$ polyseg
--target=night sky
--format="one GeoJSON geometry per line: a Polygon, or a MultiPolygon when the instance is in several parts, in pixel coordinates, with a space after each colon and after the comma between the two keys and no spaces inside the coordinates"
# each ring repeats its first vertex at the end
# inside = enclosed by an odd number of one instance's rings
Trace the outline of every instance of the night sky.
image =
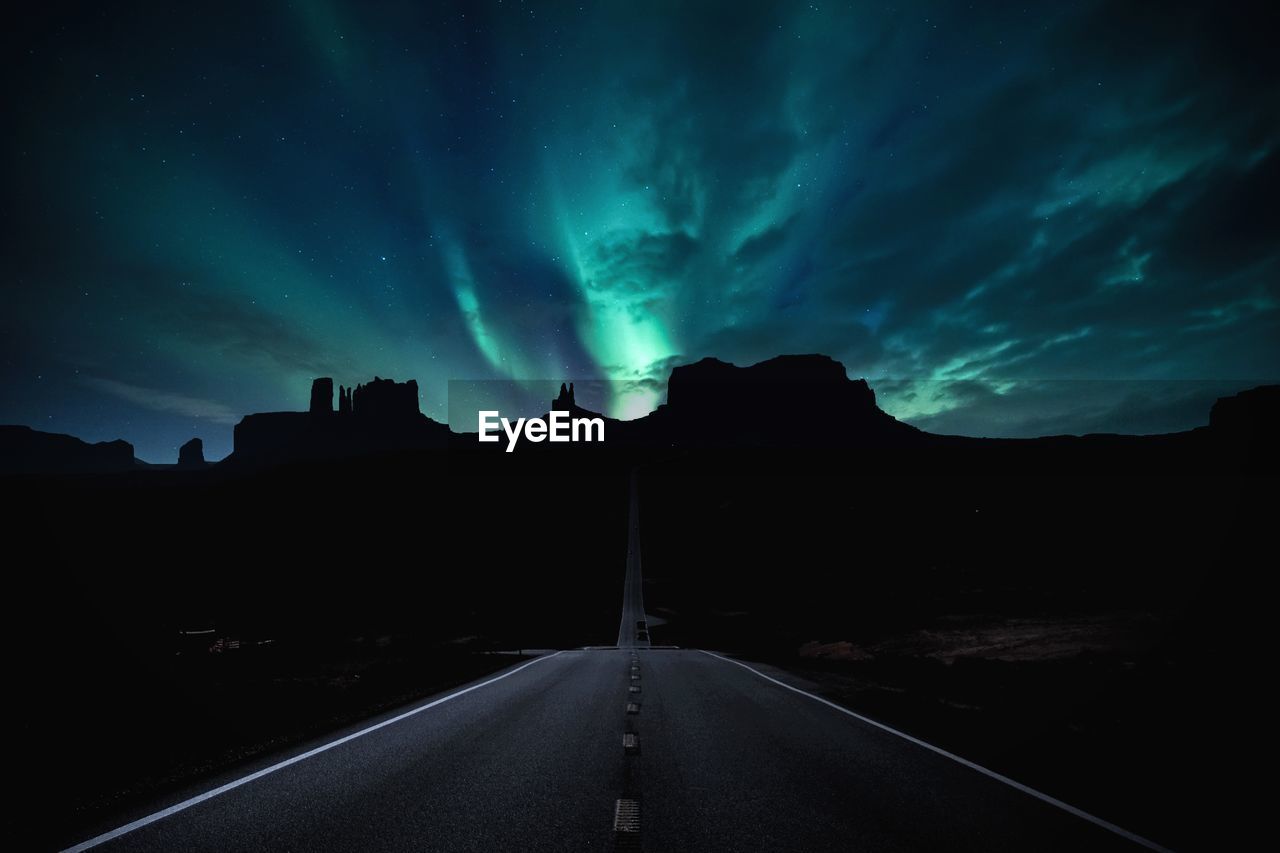
{"type": "Polygon", "coordinates": [[[0,422],[134,443],[141,459],[173,462],[178,444],[198,434],[212,459],[230,452],[231,426],[246,412],[305,408],[311,377],[419,379],[425,413],[444,419],[447,379],[621,379],[610,413],[634,417],[656,405],[671,365],[711,355],[742,364],[789,352],[826,352],[874,383],[885,410],[928,429],[1003,436],[1098,430],[1163,431],[1204,423],[1212,397],[1280,376],[1280,83],[1276,15],[1231,4],[1056,2],[1014,10],[1006,3],[507,3],[41,4],[42,12],[9,13],[4,40],[5,147],[0,422]]]}

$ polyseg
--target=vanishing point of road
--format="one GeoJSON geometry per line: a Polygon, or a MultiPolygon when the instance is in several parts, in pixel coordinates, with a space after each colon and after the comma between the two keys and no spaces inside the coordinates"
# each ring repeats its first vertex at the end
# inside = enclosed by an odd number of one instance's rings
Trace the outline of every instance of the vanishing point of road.
{"type": "Polygon", "coordinates": [[[651,648],[643,602],[638,485],[633,475],[623,602],[617,646],[552,652],[457,689],[331,734],[155,802],[67,849],[110,851],[849,851],[1077,851],[1160,849],[1150,842],[921,741],[855,714],[804,690],[803,683],[785,673],[704,651],[651,648]]]}

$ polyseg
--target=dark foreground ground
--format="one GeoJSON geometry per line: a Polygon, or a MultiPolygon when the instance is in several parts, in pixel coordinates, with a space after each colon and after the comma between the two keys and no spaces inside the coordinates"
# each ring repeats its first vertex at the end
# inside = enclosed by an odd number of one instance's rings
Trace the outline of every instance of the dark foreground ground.
{"type": "Polygon", "coordinates": [[[1178,849],[1220,849],[1232,826],[1248,821],[1260,797],[1240,771],[1267,724],[1257,704],[1261,675],[1271,667],[1270,604],[1258,596],[1274,550],[1267,519],[1274,506],[1274,478],[1254,475],[1058,473],[898,477],[881,473],[792,468],[762,477],[739,477],[716,463],[649,468],[645,501],[646,595],[655,643],[725,647],[784,668],[823,695],[1178,849]],[[742,565],[754,566],[750,585],[736,582],[742,565]]]}
{"type": "Polygon", "coordinates": [[[20,762],[32,784],[21,791],[23,806],[5,816],[21,836],[50,822],[86,824],[190,780],[504,666],[523,648],[555,648],[614,639],[626,534],[627,480],[613,471],[536,478],[490,475],[472,468],[453,476],[444,457],[420,455],[250,473],[160,471],[103,477],[7,480],[4,492],[11,565],[9,611],[12,711],[20,762]]]}
{"type": "MultiPolygon", "coordinates": [[[[640,459],[645,595],[654,642],[723,650],[782,667],[819,692],[1179,849],[1220,849],[1225,827],[1248,819],[1258,798],[1240,772],[1258,731],[1270,649],[1264,581],[1275,480],[1243,471],[998,472],[963,466],[942,470],[850,456],[703,455],[640,459]]],[[[39,827],[94,825],[211,772],[225,772],[324,730],[477,676],[512,660],[485,652],[612,643],[617,634],[626,544],[629,459],[598,453],[585,463],[420,454],[249,474],[165,471],[113,477],[6,482],[6,518],[10,520],[12,706],[22,789],[9,834],[39,840],[39,827]]]]}
{"type": "Polygon", "coordinates": [[[840,853],[850,848],[885,853],[919,851],[1133,851],[1133,842],[896,736],[786,689],[730,660],[697,651],[642,649],[570,650],[538,658],[424,706],[370,722],[377,729],[340,730],[346,740],[286,766],[253,764],[266,773],[239,785],[236,778],[214,777],[234,787],[102,842],[101,851],[259,851],[440,850],[444,851],[693,850],[717,853],[755,849],[793,853],[840,853]],[[634,832],[615,837],[615,804],[621,799],[633,803],[634,832]],[[621,749],[623,731],[637,738],[633,749],[621,749]]]}

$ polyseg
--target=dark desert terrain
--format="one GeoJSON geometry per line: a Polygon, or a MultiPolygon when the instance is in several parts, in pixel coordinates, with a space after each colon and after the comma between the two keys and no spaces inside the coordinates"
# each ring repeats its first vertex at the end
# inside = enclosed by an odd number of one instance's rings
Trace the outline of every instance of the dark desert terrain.
{"type": "Polygon", "coordinates": [[[527,650],[612,644],[625,555],[629,476],[636,471],[643,524],[645,598],[653,644],[715,649],[788,671],[826,696],[1156,839],[1176,839],[1180,848],[1212,847],[1204,813],[1228,813],[1244,801],[1231,780],[1232,747],[1257,707],[1247,696],[1267,649],[1263,601],[1252,592],[1267,564],[1275,469],[1269,433],[1252,426],[1272,414],[1274,391],[1260,388],[1244,416],[1222,403],[1212,427],[1173,436],[986,441],[929,436],[882,415],[858,384],[832,377],[821,359],[800,359],[716,380],[697,365],[674,377],[682,392],[645,422],[611,423],[615,444],[591,448],[537,446],[508,456],[455,433],[438,445],[289,460],[80,474],[13,473],[5,481],[6,512],[23,569],[11,575],[11,619],[24,765],[42,792],[56,788],[67,825],[90,827],[133,801],[507,665],[527,650]],[[786,419],[711,426],[705,414],[784,388],[787,395],[844,408],[846,430],[825,443],[800,442],[786,419]],[[54,756],[26,751],[56,737],[54,756]]]}

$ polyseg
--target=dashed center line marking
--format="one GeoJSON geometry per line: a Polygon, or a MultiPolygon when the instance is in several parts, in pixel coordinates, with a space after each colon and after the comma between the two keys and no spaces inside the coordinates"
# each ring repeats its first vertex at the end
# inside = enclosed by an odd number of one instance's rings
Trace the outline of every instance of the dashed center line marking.
{"type": "Polygon", "coordinates": [[[615,806],[614,831],[620,833],[640,833],[640,802],[635,799],[623,798],[617,800],[615,806]]]}
{"type": "Polygon", "coordinates": [[[614,827],[614,842],[613,849],[614,853],[641,853],[642,849],[640,830],[640,807],[639,800],[631,798],[617,799],[615,806],[614,827]]]}
{"type": "Polygon", "coordinates": [[[629,714],[634,715],[639,713],[640,707],[638,703],[631,702],[633,703],[627,703],[626,708],[626,713],[629,714]]]}
{"type": "Polygon", "coordinates": [[[635,754],[639,752],[639,744],[638,735],[632,732],[628,732],[623,734],[623,745],[625,754],[635,754]]]}
{"type": "Polygon", "coordinates": [[[634,693],[638,693],[642,691],[639,685],[631,685],[629,688],[629,692],[634,693]]]}

